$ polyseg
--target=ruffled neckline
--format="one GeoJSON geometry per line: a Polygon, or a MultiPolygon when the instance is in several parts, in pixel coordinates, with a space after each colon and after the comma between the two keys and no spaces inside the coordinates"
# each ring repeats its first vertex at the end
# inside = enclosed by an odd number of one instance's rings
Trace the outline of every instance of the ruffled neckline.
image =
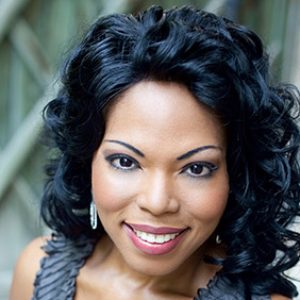
{"type": "MultiPolygon", "coordinates": [[[[208,283],[206,287],[198,289],[197,294],[194,298],[194,300],[241,300],[250,299],[246,295],[246,288],[245,284],[242,280],[238,279],[233,281],[228,278],[222,271],[218,271],[215,275],[208,283]]],[[[264,296],[255,295],[251,295],[251,300],[271,300],[271,296],[268,295],[264,296]]]]}
{"type": "MultiPolygon", "coordinates": [[[[82,236],[75,240],[71,240],[59,234],[53,234],[52,237],[43,248],[47,255],[41,260],[41,268],[37,275],[34,285],[35,286],[34,293],[32,300],[50,300],[55,299],[68,300],[72,300],[76,291],[76,279],[80,270],[93,251],[97,241],[96,239],[86,237],[82,236]]],[[[246,285],[241,279],[230,280],[221,270],[217,272],[213,278],[209,282],[205,288],[199,288],[193,300],[244,300],[250,297],[245,297],[246,285]]],[[[251,296],[251,300],[271,300],[271,296],[251,296]]]]}

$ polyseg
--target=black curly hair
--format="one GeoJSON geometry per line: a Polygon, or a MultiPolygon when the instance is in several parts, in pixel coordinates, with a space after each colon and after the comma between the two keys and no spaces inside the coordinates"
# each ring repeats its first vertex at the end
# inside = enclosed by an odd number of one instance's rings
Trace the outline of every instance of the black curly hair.
{"type": "Polygon", "coordinates": [[[173,81],[186,86],[196,99],[212,108],[220,116],[228,134],[228,145],[227,162],[230,181],[230,193],[226,210],[217,230],[227,248],[226,259],[213,259],[215,263],[221,263],[223,272],[231,279],[242,278],[247,281],[251,293],[264,294],[278,293],[291,297],[297,294],[296,288],[282,273],[296,264],[299,259],[300,239],[299,234],[291,229],[291,224],[300,213],[299,205],[300,177],[298,158],[300,135],[296,121],[299,110],[299,91],[292,85],[274,85],[270,84],[268,59],[260,39],[254,32],[223,17],[189,7],[176,8],[164,11],[161,7],[154,6],[136,16],[116,14],[99,18],[91,27],[82,41],[71,53],[64,67],[62,77],[62,88],[58,96],[47,105],[44,111],[45,128],[54,148],[59,149],[47,169],[49,179],[46,185],[41,207],[41,214],[48,227],[74,240],[80,235],[98,238],[103,234],[103,227],[93,232],[90,227],[88,209],[91,199],[91,160],[102,139],[105,130],[104,109],[127,89],[142,80],[173,81]]]}

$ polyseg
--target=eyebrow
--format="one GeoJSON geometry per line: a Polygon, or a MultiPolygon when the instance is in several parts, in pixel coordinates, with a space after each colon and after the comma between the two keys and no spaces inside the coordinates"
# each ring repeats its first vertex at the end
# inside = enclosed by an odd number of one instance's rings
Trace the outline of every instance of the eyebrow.
{"type": "MultiPolygon", "coordinates": [[[[186,159],[199,152],[204,151],[210,149],[214,149],[222,151],[222,148],[218,146],[212,145],[207,145],[205,146],[199,147],[191,150],[176,158],[177,160],[181,160],[186,159]]],[[[125,142],[117,140],[107,139],[108,140],[104,140],[104,142],[115,143],[124,146],[138,155],[142,157],[145,157],[145,154],[138,149],[131,145],[125,142]]]]}
{"type": "Polygon", "coordinates": [[[123,146],[124,146],[138,155],[142,157],[145,157],[144,153],[139,150],[133,146],[129,144],[122,141],[117,140],[113,140],[109,139],[104,141],[107,142],[119,144],[123,146]]]}
{"type": "Polygon", "coordinates": [[[193,149],[178,157],[177,156],[177,160],[181,160],[186,159],[199,152],[204,151],[209,149],[213,149],[222,151],[222,148],[218,146],[212,145],[208,145],[204,146],[193,149]]]}

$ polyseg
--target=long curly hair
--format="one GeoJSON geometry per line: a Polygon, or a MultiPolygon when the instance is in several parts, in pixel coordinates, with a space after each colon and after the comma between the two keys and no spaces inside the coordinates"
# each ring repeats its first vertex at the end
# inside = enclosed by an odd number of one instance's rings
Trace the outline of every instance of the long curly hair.
{"type": "Polygon", "coordinates": [[[91,27],[79,45],[70,53],[62,72],[62,87],[58,96],[47,105],[44,111],[45,129],[55,153],[47,168],[49,178],[46,184],[41,207],[42,218],[49,227],[74,240],[80,235],[98,238],[104,233],[103,227],[93,232],[90,227],[88,209],[91,199],[91,163],[93,154],[99,146],[105,130],[104,109],[127,89],[143,80],[172,81],[186,86],[196,99],[212,108],[221,119],[228,134],[228,145],[227,162],[230,181],[230,192],[227,207],[217,230],[227,248],[226,259],[215,258],[214,262],[222,265],[222,270],[230,279],[239,278],[246,279],[251,293],[263,294],[278,293],[291,297],[297,294],[296,288],[283,273],[299,261],[300,235],[290,227],[300,213],[299,206],[300,176],[298,158],[300,136],[296,121],[299,110],[299,92],[293,85],[274,85],[270,82],[268,59],[260,39],[254,32],[223,17],[189,7],[176,8],[164,11],[161,7],[154,6],[136,16],[116,14],[99,18],[91,27]]]}

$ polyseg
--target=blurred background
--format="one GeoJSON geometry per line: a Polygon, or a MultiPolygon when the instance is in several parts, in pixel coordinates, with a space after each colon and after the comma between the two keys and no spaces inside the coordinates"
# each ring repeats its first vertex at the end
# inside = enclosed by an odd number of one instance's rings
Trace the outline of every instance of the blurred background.
{"type": "MultiPolygon", "coordinates": [[[[47,154],[39,135],[41,127],[41,110],[45,103],[55,96],[57,89],[57,73],[62,62],[67,53],[80,38],[89,24],[99,16],[116,12],[136,12],[153,4],[159,4],[166,8],[170,7],[190,4],[243,23],[258,33],[264,41],[271,58],[274,79],[293,83],[300,87],[300,0],[196,0],[192,1],[170,0],[155,1],[141,0],[0,0],[0,175],[0,300],[8,300],[8,292],[16,259],[26,244],[35,237],[47,232],[38,217],[38,207],[44,181],[43,167],[47,154]]],[[[293,274],[300,274],[299,268],[294,268],[293,274]]]]}

